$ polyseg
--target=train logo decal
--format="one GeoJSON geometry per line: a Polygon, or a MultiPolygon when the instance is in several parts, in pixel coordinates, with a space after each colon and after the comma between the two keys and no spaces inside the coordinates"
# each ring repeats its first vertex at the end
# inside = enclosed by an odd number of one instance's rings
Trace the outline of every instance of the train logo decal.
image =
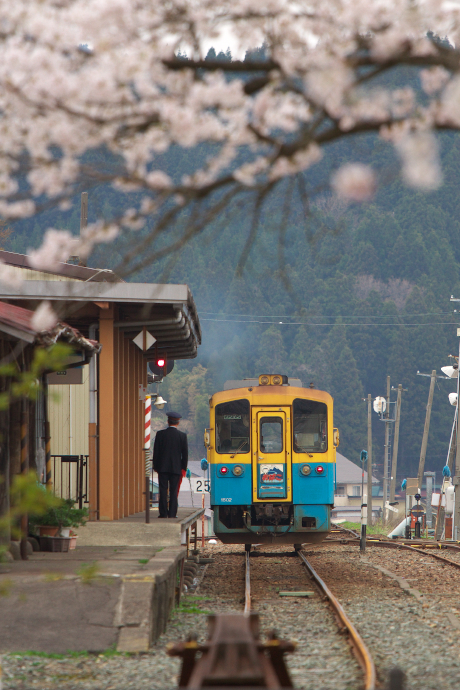
{"type": "Polygon", "coordinates": [[[261,482],[269,484],[276,484],[284,482],[284,467],[281,463],[276,465],[269,465],[271,466],[263,465],[260,468],[260,478],[261,482]]]}

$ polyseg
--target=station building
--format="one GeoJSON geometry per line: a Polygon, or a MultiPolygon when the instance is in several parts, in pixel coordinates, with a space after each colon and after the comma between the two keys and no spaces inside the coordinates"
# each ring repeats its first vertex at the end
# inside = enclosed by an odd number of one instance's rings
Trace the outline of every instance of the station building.
{"type": "Polygon", "coordinates": [[[201,339],[201,329],[193,297],[187,285],[132,283],[125,282],[111,271],[60,263],[54,271],[36,271],[31,267],[27,256],[0,250],[0,261],[9,266],[18,279],[17,283],[8,285],[0,283],[0,302],[33,311],[45,300],[49,302],[58,316],[83,337],[98,344],[88,364],[78,346],[71,368],[48,376],[48,394],[37,401],[34,416],[29,431],[35,438],[33,463],[40,472],[44,461],[45,420],[49,418],[49,435],[51,439],[52,481],[58,494],[75,498],[90,509],[90,520],[116,520],[141,511],[144,505],[145,465],[143,446],[144,422],[144,405],[142,392],[147,388],[147,362],[163,355],[170,360],[195,358],[201,339]]]}

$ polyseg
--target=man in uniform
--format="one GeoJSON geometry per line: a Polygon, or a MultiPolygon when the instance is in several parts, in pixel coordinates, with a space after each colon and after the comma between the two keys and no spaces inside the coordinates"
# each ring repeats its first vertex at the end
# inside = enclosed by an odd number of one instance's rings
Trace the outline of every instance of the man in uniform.
{"type": "Polygon", "coordinates": [[[178,506],[178,492],[183,471],[187,470],[188,456],[188,445],[186,433],[179,431],[177,427],[182,416],[178,412],[167,411],[168,428],[158,431],[155,438],[153,456],[153,469],[158,473],[159,483],[159,518],[176,518],[178,506]],[[169,508],[168,505],[168,485],[169,487],[169,508]]]}

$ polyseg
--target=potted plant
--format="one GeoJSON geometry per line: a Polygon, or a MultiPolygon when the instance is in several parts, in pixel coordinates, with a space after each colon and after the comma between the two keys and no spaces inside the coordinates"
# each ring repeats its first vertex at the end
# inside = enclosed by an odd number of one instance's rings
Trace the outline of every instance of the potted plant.
{"type": "Polygon", "coordinates": [[[70,535],[70,528],[75,528],[86,523],[89,515],[87,508],[78,509],[74,508],[75,502],[71,499],[63,499],[56,507],[49,509],[46,513],[39,516],[31,516],[29,520],[29,526],[34,527],[39,530],[41,548],[54,551],[68,551],[72,537],[70,535]]]}

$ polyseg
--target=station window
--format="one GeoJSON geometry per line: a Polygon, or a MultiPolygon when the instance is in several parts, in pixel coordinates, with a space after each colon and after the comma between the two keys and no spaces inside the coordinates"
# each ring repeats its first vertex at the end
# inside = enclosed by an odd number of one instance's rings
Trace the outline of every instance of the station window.
{"type": "Polygon", "coordinates": [[[283,451],[283,421],[281,417],[263,417],[260,421],[260,452],[267,454],[270,453],[279,453],[283,451]]]}
{"type": "Polygon", "coordinates": [[[250,408],[249,401],[244,399],[223,403],[216,405],[215,417],[216,421],[216,447],[217,453],[224,454],[248,453],[250,449],[250,408]]]}
{"type": "Polygon", "coordinates": [[[345,496],[345,486],[341,485],[343,486],[338,485],[340,486],[337,486],[336,495],[339,496],[345,496]]]}
{"type": "Polygon", "coordinates": [[[360,497],[361,495],[361,486],[353,486],[352,489],[352,495],[356,497],[360,497]]]}
{"type": "Polygon", "coordinates": [[[299,453],[322,453],[327,451],[327,404],[320,402],[311,400],[299,399],[295,399],[293,406],[293,444],[294,452],[299,453]]]}

